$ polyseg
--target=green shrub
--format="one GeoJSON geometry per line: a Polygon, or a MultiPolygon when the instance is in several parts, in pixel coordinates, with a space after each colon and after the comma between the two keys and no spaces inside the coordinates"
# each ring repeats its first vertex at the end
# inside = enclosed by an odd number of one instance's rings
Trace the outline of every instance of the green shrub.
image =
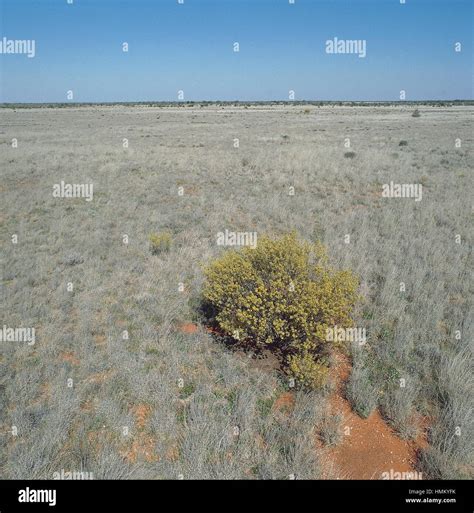
{"type": "Polygon", "coordinates": [[[294,232],[275,239],[261,236],[255,249],[247,247],[240,251],[230,250],[214,261],[205,269],[204,300],[210,308],[210,316],[224,334],[261,349],[265,347],[279,352],[284,357],[288,372],[298,380],[299,385],[314,388],[322,385],[327,374],[327,367],[321,359],[329,344],[336,344],[326,341],[327,328],[335,326],[352,326],[350,315],[356,299],[357,280],[350,271],[336,271],[329,266],[325,250],[322,245],[299,241],[294,232]]]}
{"type": "Polygon", "coordinates": [[[288,358],[288,370],[290,375],[295,378],[300,387],[315,389],[321,388],[326,384],[329,373],[329,368],[325,362],[315,360],[315,359],[309,352],[301,352],[303,353],[291,354],[288,358]]]}
{"type": "Polygon", "coordinates": [[[157,234],[150,234],[149,238],[150,244],[150,250],[153,255],[157,255],[163,252],[167,252],[171,248],[172,236],[170,232],[162,232],[157,234]]]}

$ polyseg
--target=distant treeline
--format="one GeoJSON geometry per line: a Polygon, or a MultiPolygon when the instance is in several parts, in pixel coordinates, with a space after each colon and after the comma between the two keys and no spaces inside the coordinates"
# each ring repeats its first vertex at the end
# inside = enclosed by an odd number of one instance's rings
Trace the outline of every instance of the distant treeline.
{"type": "Polygon", "coordinates": [[[148,101],[138,102],[75,102],[53,103],[0,103],[0,108],[11,108],[15,109],[26,108],[59,108],[82,107],[108,107],[119,106],[142,107],[206,107],[210,106],[221,107],[236,107],[269,106],[314,106],[318,107],[327,106],[359,106],[363,107],[384,106],[423,106],[446,107],[470,105],[474,105],[474,100],[440,100],[418,101],[324,101],[298,100],[293,100],[291,101],[162,101],[152,102],[148,101]]]}

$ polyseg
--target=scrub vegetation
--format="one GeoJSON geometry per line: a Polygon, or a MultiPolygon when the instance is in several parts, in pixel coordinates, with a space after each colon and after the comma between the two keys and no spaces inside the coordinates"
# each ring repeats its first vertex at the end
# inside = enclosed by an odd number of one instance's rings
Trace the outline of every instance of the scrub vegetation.
{"type": "Polygon", "coordinates": [[[36,342],[0,341],[0,477],[43,480],[60,471],[88,471],[98,478],[199,478],[298,479],[327,477],[326,453],[317,440],[330,447],[344,442],[344,419],[327,417],[332,357],[323,351],[322,336],[310,336],[320,326],[348,322],[367,331],[367,342],[344,344],[353,365],[345,393],[357,415],[367,417],[377,409],[401,438],[411,440],[424,431],[428,442],[417,463],[425,478],[473,478],[474,444],[472,329],[472,106],[420,106],[421,117],[413,118],[413,105],[369,106],[284,105],[155,107],[136,106],[0,109],[0,167],[2,174],[2,209],[0,223],[2,282],[2,326],[36,328],[36,342]],[[221,247],[215,240],[223,230],[258,233],[257,248],[221,247]],[[53,185],[61,183],[93,184],[93,199],[53,197],[53,185]],[[383,184],[422,184],[422,199],[382,197],[383,184]],[[328,263],[321,272],[308,271],[306,247],[326,247],[328,263]],[[250,351],[238,351],[220,341],[219,331],[231,336],[237,329],[256,346],[250,351]],[[298,319],[297,325],[285,321],[281,292],[292,279],[298,293],[288,306],[298,319]],[[214,306],[218,329],[206,324],[201,315],[203,294],[214,306]],[[257,354],[267,344],[284,347],[285,358],[271,365],[271,357],[257,354]],[[262,323],[258,308],[273,301],[272,323],[262,323]],[[231,283],[233,265],[237,274],[235,291],[228,293],[217,285],[231,283]],[[292,259],[275,267],[272,255],[292,259]],[[329,316],[333,298],[342,310],[329,316]],[[324,281],[324,295],[311,285],[324,281]],[[284,239],[293,231],[298,242],[284,239]],[[313,316],[318,309],[323,313],[317,323],[313,316]],[[310,375],[308,386],[297,386],[310,375]],[[182,329],[191,322],[195,330],[182,329]]]}

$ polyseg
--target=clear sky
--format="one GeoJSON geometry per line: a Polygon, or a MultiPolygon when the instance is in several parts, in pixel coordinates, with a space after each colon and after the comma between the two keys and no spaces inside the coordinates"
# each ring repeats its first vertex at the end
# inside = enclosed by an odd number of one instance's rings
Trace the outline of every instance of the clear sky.
{"type": "Polygon", "coordinates": [[[178,90],[184,90],[184,100],[288,100],[289,90],[294,90],[296,100],[398,100],[400,90],[406,90],[406,100],[442,99],[473,99],[473,0],[406,0],[404,5],[398,0],[297,0],[291,5],[288,0],[186,0],[180,5],[177,0],[74,0],[71,6],[64,0],[0,0],[0,38],[35,40],[35,56],[0,54],[0,102],[66,102],[66,92],[71,89],[77,102],[178,100],[178,90]],[[326,41],[336,37],[340,40],[366,40],[366,56],[326,53],[326,41]],[[462,43],[461,52],[455,52],[455,42],[462,43]],[[124,41],[129,45],[128,53],[121,51],[124,41]],[[240,52],[234,52],[233,42],[239,42],[240,52]]]}

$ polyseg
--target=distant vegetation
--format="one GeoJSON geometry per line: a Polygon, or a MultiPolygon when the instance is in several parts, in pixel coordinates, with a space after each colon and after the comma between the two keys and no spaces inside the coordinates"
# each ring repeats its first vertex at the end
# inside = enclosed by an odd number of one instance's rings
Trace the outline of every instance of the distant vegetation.
{"type": "Polygon", "coordinates": [[[349,106],[368,107],[383,106],[387,107],[392,106],[417,106],[448,107],[474,105],[474,100],[437,100],[415,101],[376,101],[372,102],[362,101],[320,101],[304,100],[258,101],[217,101],[151,101],[129,102],[79,102],[35,103],[0,103],[0,108],[10,108],[14,109],[29,108],[58,108],[81,107],[111,107],[120,105],[124,106],[137,107],[208,107],[212,106],[223,107],[243,107],[247,108],[253,106],[313,106],[317,107],[332,106],[349,106]]]}

